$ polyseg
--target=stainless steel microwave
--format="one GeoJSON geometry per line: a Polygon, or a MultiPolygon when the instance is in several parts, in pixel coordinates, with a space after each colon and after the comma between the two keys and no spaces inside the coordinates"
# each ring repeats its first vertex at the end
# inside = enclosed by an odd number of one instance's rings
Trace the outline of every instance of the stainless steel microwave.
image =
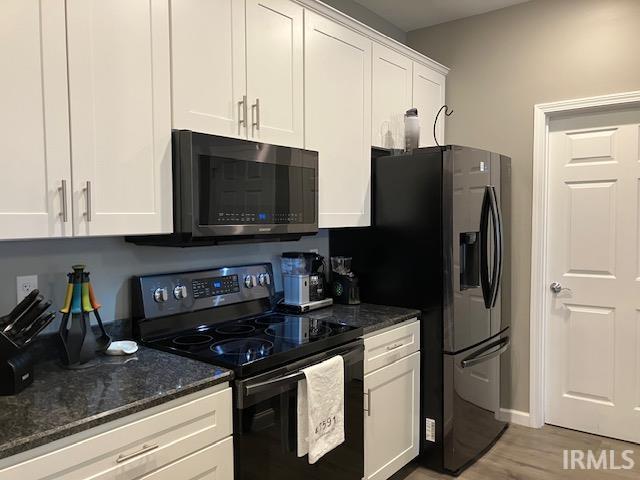
{"type": "Polygon", "coordinates": [[[243,241],[288,240],[318,232],[318,152],[199,133],[186,130],[173,130],[173,170],[174,234],[127,238],[135,243],[154,244],[193,245],[243,241]]]}

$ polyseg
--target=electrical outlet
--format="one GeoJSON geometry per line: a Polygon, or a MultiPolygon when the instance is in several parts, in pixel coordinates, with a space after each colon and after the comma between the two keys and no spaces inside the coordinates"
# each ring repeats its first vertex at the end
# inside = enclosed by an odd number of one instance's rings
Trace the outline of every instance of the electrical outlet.
{"type": "Polygon", "coordinates": [[[19,276],[16,278],[17,284],[17,301],[18,303],[28,295],[33,290],[37,289],[38,285],[38,279],[37,275],[27,275],[23,276],[19,276]]]}

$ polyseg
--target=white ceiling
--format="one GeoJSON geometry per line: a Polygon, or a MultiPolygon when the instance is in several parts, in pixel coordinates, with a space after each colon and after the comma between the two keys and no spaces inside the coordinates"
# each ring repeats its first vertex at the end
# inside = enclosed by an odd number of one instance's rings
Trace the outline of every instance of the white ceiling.
{"type": "Polygon", "coordinates": [[[409,31],[424,27],[479,14],[525,2],[529,0],[354,0],[358,3],[405,31],[409,31]]]}

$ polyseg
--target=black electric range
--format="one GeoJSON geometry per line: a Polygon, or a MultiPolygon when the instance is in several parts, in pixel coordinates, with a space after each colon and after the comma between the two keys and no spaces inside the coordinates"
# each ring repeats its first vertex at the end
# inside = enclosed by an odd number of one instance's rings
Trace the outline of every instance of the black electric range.
{"type": "Polygon", "coordinates": [[[302,316],[274,313],[275,295],[272,268],[270,263],[201,271],[137,277],[133,280],[134,335],[145,345],[232,369],[236,373],[233,384],[234,422],[234,479],[239,480],[298,480],[302,478],[309,480],[361,480],[364,474],[363,349],[362,328],[327,322],[308,314],[302,316]],[[335,356],[341,356],[344,364],[344,419],[345,441],[311,466],[306,457],[298,457],[296,452],[297,392],[299,381],[305,378],[303,369],[335,356]]]}

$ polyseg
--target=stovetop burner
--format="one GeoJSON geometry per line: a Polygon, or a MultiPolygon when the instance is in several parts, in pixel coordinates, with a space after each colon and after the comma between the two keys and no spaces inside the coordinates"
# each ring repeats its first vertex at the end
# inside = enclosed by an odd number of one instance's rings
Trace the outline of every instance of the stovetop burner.
{"type": "Polygon", "coordinates": [[[241,360],[254,361],[259,358],[266,356],[272,351],[274,345],[270,341],[258,338],[247,338],[245,339],[232,339],[220,341],[211,345],[210,349],[214,354],[222,356],[239,356],[241,360]]]}
{"type": "Polygon", "coordinates": [[[270,314],[256,319],[255,318],[255,323],[259,325],[270,325],[279,324],[285,322],[285,316],[278,314],[270,314]]]}
{"type": "Polygon", "coordinates": [[[221,327],[215,329],[216,333],[224,335],[232,335],[236,336],[239,335],[247,335],[251,334],[255,332],[256,328],[250,325],[245,325],[241,324],[239,325],[225,325],[221,327]]]}
{"type": "Polygon", "coordinates": [[[193,334],[189,335],[183,335],[173,338],[172,343],[178,346],[187,347],[196,346],[206,344],[212,341],[213,337],[209,335],[203,334],[193,334]]]}

